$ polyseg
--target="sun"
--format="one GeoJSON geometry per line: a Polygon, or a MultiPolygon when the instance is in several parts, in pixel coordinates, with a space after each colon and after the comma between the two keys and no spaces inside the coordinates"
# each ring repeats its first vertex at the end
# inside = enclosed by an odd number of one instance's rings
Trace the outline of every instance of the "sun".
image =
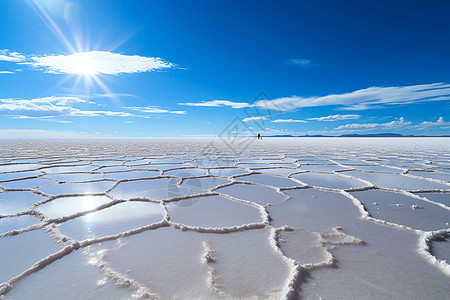
{"type": "Polygon", "coordinates": [[[96,62],[85,52],[79,52],[73,54],[69,56],[70,58],[68,62],[69,65],[68,68],[71,69],[71,73],[86,76],[90,76],[96,74],[96,62]]]}

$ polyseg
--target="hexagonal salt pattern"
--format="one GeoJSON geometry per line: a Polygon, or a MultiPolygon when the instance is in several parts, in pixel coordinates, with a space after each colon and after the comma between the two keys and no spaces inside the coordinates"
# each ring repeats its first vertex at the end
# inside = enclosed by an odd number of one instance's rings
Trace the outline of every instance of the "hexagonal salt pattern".
{"type": "Polygon", "coordinates": [[[248,148],[241,152],[232,151],[229,144],[221,144],[218,140],[188,139],[178,141],[163,139],[115,141],[65,141],[40,143],[0,143],[0,276],[0,299],[44,298],[147,299],[294,299],[339,298],[446,299],[450,293],[448,255],[450,233],[449,140],[421,138],[421,145],[406,139],[360,139],[356,145],[352,139],[265,138],[258,141],[249,140],[248,148]]]}

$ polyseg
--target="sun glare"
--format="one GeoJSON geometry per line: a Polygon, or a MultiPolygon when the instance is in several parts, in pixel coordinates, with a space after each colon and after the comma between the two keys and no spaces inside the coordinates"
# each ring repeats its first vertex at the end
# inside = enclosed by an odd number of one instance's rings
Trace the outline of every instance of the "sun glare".
{"type": "MultiPolygon", "coordinates": [[[[78,89],[79,84],[84,83],[85,93],[89,94],[97,86],[106,94],[114,95],[101,78],[105,65],[97,53],[93,53],[93,51],[98,51],[99,45],[92,47],[89,44],[89,38],[83,35],[79,29],[79,13],[82,5],[78,1],[62,0],[30,0],[29,3],[41,19],[49,28],[66,48],[66,50],[72,54],[59,57],[60,58],[53,57],[50,59],[57,60],[58,64],[56,68],[50,68],[52,72],[67,74],[58,84],[61,84],[70,79],[75,77],[73,89],[78,89]],[[70,28],[72,36],[67,36],[58,25],[54,18],[55,15],[62,16],[70,28]]],[[[131,34],[111,48],[107,51],[112,51],[133,35],[131,34]]],[[[114,96],[110,96],[115,103],[120,103],[120,100],[114,96]]],[[[110,74],[116,74],[109,70],[110,74]]]]}
{"type": "Polygon", "coordinates": [[[82,52],[78,53],[71,54],[70,67],[72,69],[73,73],[81,75],[88,76],[96,73],[95,66],[95,62],[82,52]]]}

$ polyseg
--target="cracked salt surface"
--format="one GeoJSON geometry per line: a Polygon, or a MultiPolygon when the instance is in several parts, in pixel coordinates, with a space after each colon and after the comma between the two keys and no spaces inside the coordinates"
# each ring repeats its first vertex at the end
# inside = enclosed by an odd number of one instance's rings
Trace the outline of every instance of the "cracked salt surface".
{"type": "Polygon", "coordinates": [[[25,271],[38,261],[61,249],[61,247],[42,229],[38,229],[13,236],[8,236],[0,238],[0,247],[1,251],[0,260],[1,269],[0,276],[0,281],[5,282],[25,271]]]}
{"type": "Polygon", "coordinates": [[[36,179],[29,179],[19,180],[4,182],[0,183],[0,185],[8,189],[27,189],[35,187],[47,186],[48,185],[54,184],[57,182],[50,180],[38,178],[34,178],[36,179]]]}
{"type": "Polygon", "coordinates": [[[234,177],[235,180],[248,182],[275,187],[281,188],[282,187],[297,187],[304,186],[304,184],[282,177],[268,175],[262,174],[252,174],[250,175],[245,175],[237,177],[238,176],[234,177]]]}
{"type": "Polygon", "coordinates": [[[212,150],[208,139],[163,139],[83,141],[4,141],[0,146],[0,299],[111,299],[299,299],[335,298],[446,299],[450,293],[449,237],[450,227],[449,140],[444,138],[402,139],[332,139],[269,138],[255,142],[239,156],[216,139],[212,150]]]}
{"type": "Polygon", "coordinates": [[[284,201],[287,197],[281,193],[276,190],[275,188],[257,185],[236,183],[236,184],[229,185],[215,190],[216,192],[234,197],[243,200],[256,203],[264,206],[270,204],[278,203],[284,201]]]}
{"type": "Polygon", "coordinates": [[[0,218],[0,235],[7,233],[14,230],[18,230],[24,228],[26,228],[34,224],[38,223],[38,219],[37,219],[32,216],[28,215],[17,215],[19,216],[6,217],[0,218]]]}
{"type": "Polygon", "coordinates": [[[194,199],[188,199],[171,202],[166,205],[168,212],[171,217],[171,221],[188,225],[200,227],[231,227],[264,221],[257,207],[256,208],[252,206],[219,196],[210,196],[208,197],[197,197],[194,199]]]}
{"type": "Polygon", "coordinates": [[[310,165],[302,165],[299,169],[298,171],[308,171],[327,172],[340,171],[345,170],[349,170],[353,168],[351,167],[346,167],[334,164],[318,165],[320,164],[312,164],[310,165]]]}
{"type": "Polygon", "coordinates": [[[144,170],[140,171],[128,171],[124,172],[108,173],[104,173],[105,179],[112,179],[116,180],[127,179],[133,179],[148,178],[155,177],[160,175],[160,171],[153,171],[149,170],[147,171],[144,170]]]}
{"type": "Polygon", "coordinates": [[[138,228],[143,226],[161,221],[163,217],[161,209],[158,204],[146,202],[123,202],[96,212],[89,213],[85,215],[65,222],[59,226],[62,233],[74,239],[81,240],[102,237],[110,235],[119,234],[120,232],[138,228]]]}
{"type": "Polygon", "coordinates": [[[225,176],[223,177],[230,176],[245,174],[248,174],[249,172],[249,171],[241,169],[236,169],[225,168],[221,169],[210,169],[210,174],[214,176],[225,176]]]}
{"type": "Polygon", "coordinates": [[[431,178],[447,182],[450,182],[450,174],[443,173],[438,170],[434,171],[425,171],[427,172],[421,171],[408,171],[408,174],[415,176],[426,178],[431,178]]]}
{"type": "Polygon", "coordinates": [[[370,185],[356,178],[350,178],[342,176],[338,174],[334,174],[316,173],[309,172],[307,173],[300,173],[291,175],[291,177],[299,180],[311,186],[315,186],[328,188],[333,189],[350,189],[355,188],[366,187],[370,185]]]}
{"type": "Polygon", "coordinates": [[[12,191],[10,192],[0,193],[0,215],[12,215],[16,214],[20,212],[26,211],[34,204],[40,201],[45,199],[45,197],[35,194],[29,191],[12,191]]]}
{"type": "Polygon", "coordinates": [[[448,237],[447,239],[443,238],[438,240],[434,240],[431,245],[431,250],[434,256],[441,260],[446,260],[444,261],[450,262],[450,240],[448,237]]]}
{"type": "Polygon", "coordinates": [[[42,172],[32,171],[30,172],[25,172],[5,173],[0,173],[0,186],[2,181],[10,181],[16,179],[32,178],[37,177],[43,174],[42,172]]]}
{"type": "Polygon", "coordinates": [[[39,191],[43,192],[50,195],[78,194],[91,194],[104,193],[115,184],[111,181],[91,181],[93,182],[71,183],[63,183],[50,185],[39,188],[39,191]]]}
{"type": "Polygon", "coordinates": [[[368,181],[379,187],[403,190],[450,190],[450,184],[438,182],[433,181],[415,177],[409,177],[405,175],[399,174],[370,173],[366,173],[358,171],[350,171],[342,173],[348,175],[368,181]]]}
{"type": "Polygon", "coordinates": [[[417,193],[418,196],[424,197],[435,202],[438,202],[450,207],[450,193],[440,193],[436,192],[434,193],[417,193]]]}
{"type": "Polygon", "coordinates": [[[54,180],[64,182],[81,182],[94,181],[103,179],[103,176],[100,174],[95,174],[75,173],[71,173],[69,174],[50,174],[42,176],[42,178],[54,180]]]}
{"type": "Polygon", "coordinates": [[[362,202],[369,214],[373,217],[417,229],[428,230],[437,230],[447,227],[450,222],[450,208],[441,207],[423,200],[412,197],[413,196],[393,192],[376,190],[365,191],[350,193],[362,202]]]}
{"type": "Polygon", "coordinates": [[[82,212],[92,210],[104,204],[108,203],[112,201],[110,198],[103,196],[78,196],[74,197],[63,197],[55,198],[51,201],[47,202],[36,207],[36,210],[39,211],[49,218],[54,219],[72,215],[82,212]]]}
{"type": "Polygon", "coordinates": [[[89,256],[83,254],[80,249],[56,261],[38,272],[31,274],[20,281],[17,284],[7,295],[7,299],[132,299],[133,291],[119,286],[107,279],[98,266],[93,265],[88,262],[89,256]],[[29,286],[39,287],[30,289],[29,286]]]}

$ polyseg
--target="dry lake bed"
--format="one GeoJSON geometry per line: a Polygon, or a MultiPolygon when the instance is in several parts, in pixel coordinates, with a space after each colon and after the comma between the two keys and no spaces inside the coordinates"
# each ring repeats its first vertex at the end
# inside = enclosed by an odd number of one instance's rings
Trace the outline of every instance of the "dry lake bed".
{"type": "Polygon", "coordinates": [[[177,139],[152,139],[92,140],[3,140],[0,144],[0,299],[446,299],[450,294],[450,138],[303,138],[177,139]]]}

